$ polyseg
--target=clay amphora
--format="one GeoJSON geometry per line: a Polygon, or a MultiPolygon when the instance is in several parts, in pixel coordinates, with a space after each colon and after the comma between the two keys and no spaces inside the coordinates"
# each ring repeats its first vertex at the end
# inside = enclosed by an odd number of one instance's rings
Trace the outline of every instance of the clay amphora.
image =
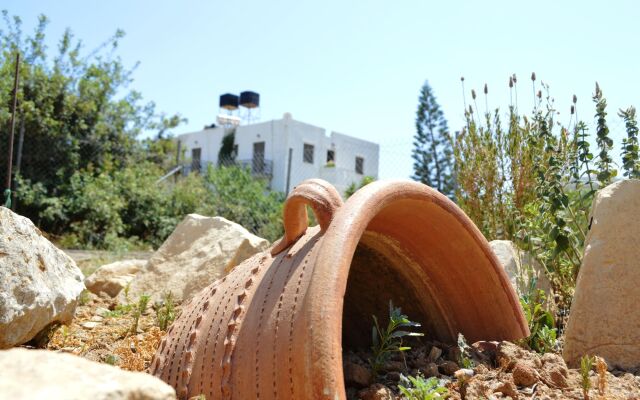
{"type": "Polygon", "coordinates": [[[289,194],[284,207],[285,236],[269,250],[244,261],[224,278],[213,283],[187,304],[162,341],[151,366],[151,373],[173,386],[182,400],[202,394],[209,399],[346,399],[342,358],[344,348],[368,348],[371,344],[372,314],[384,321],[390,300],[414,321],[420,322],[426,337],[453,344],[460,332],[471,342],[482,340],[514,340],[529,336],[527,324],[513,288],[484,237],[468,217],[449,199],[425,185],[407,181],[378,181],[365,186],[343,204],[341,197],[328,182],[308,179],[289,194]],[[307,205],[314,211],[319,226],[307,228],[307,205]]]}

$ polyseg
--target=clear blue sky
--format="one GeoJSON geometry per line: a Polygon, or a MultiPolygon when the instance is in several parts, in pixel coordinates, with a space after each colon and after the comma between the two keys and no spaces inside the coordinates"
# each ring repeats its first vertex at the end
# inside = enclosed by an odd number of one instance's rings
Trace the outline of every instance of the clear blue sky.
{"type": "Polygon", "coordinates": [[[280,118],[284,112],[291,112],[295,119],[373,141],[381,144],[381,177],[406,177],[412,172],[410,155],[418,92],[424,80],[430,81],[453,131],[462,126],[463,103],[459,78],[465,75],[467,90],[489,84],[489,108],[508,105],[508,77],[512,72],[518,75],[520,110],[530,110],[532,103],[529,75],[534,70],[539,78],[548,83],[566,122],[572,94],[578,95],[581,118],[592,122],[593,108],[589,99],[597,79],[610,103],[611,128],[618,143],[625,130],[616,115],[617,108],[640,104],[638,70],[640,63],[640,3],[629,1],[401,1],[212,1],[111,0],[107,1],[67,0],[16,0],[3,2],[2,8],[23,18],[25,31],[31,31],[40,12],[50,17],[49,38],[57,40],[67,26],[92,49],[120,28],[127,32],[118,52],[127,66],[139,61],[133,86],[147,98],[156,102],[159,110],[181,114],[190,121],[177,132],[199,129],[216,118],[218,94],[252,89],[261,93],[261,120],[280,118]]]}

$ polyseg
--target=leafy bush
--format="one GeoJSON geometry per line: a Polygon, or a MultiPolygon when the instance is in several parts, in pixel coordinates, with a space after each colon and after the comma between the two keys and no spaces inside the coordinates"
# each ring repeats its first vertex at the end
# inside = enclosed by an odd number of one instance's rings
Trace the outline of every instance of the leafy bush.
{"type": "Polygon", "coordinates": [[[271,241],[283,235],[283,229],[281,220],[282,206],[285,199],[284,193],[269,191],[267,181],[253,177],[249,169],[236,166],[222,166],[215,168],[209,166],[204,178],[208,189],[212,192],[209,196],[213,214],[218,215],[238,223],[252,232],[271,241]]]}
{"type": "MultiPolygon", "coordinates": [[[[596,189],[610,183],[617,173],[610,155],[613,142],[610,138],[607,123],[607,103],[601,88],[597,84],[593,98],[595,108],[594,123],[596,130],[597,156],[591,152],[587,124],[577,118],[577,97],[573,97],[570,122],[566,125],[559,124],[557,111],[547,85],[537,82],[535,74],[531,78],[535,107],[529,116],[520,114],[517,103],[517,80],[514,74],[509,80],[509,91],[516,102],[509,105],[505,124],[499,109],[480,112],[476,103],[477,94],[472,90],[472,104],[465,107],[466,125],[456,136],[454,144],[455,168],[457,183],[456,200],[488,239],[506,239],[514,241],[520,248],[529,252],[544,268],[556,294],[559,311],[568,310],[582,259],[583,248],[589,223],[588,216],[596,189]]],[[[626,123],[627,137],[623,142],[624,176],[636,176],[639,166],[637,135],[634,108],[620,112],[626,123]]],[[[543,333],[550,339],[553,334],[549,326],[543,333]]],[[[485,86],[485,105],[488,91],[485,86]]]]}

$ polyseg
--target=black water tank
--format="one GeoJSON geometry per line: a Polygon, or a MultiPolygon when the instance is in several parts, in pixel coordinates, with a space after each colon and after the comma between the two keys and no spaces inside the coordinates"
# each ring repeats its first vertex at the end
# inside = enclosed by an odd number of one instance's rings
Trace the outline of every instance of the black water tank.
{"type": "Polygon", "coordinates": [[[258,93],[250,91],[245,91],[240,94],[240,105],[247,108],[254,108],[259,107],[259,103],[260,97],[258,93]]]}
{"type": "Polygon", "coordinates": [[[228,110],[235,110],[238,108],[239,104],[239,98],[238,96],[233,94],[228,93],[220,96],[219,105],[220,107],[225,109],[228,110]]]}

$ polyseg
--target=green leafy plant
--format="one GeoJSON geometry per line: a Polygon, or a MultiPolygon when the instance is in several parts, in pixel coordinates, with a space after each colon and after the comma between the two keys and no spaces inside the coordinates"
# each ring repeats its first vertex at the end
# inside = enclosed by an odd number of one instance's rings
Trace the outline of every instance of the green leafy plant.
{"type": "Polygon", "coordinates": [[[134,319],[130,331],[133,335],[137,334],[139,321],[140,318],[145,311],[147,307],[148,303],[150,299],[150,295],[144,294],[140,296],[140,297],[136,305],[133,310],[133,317],[134,319]]]}
{"type": "Polygon", "coordinates": [[[134,309],[135,305],[133,304],[128,303],[126,304],[117,304],[114,309],[109,311],[105,313],[105,317],[116,318],[118,318],[128,314],[134,309]]]}
{"type": "Polygon", "coordinates": [[[403,353],[411,348],[403,345],[403,338],[414,336],[424,336],[423,333],[400,330],[401,327],[407,329],[421,327],[419,323],[410,321],[406,315],[404,315],[399,307],[394,307],[391,300],[389,303],[389,321],[386,328],[382,329],[379,324],[377,317],[373,314],[374,325],[372,328],[372,346],[371,348],[373,355],[369,360],[372,370],[374,376],[377,376],[382,367],[392,353],[397,352],[403,353]]]}
{"type": "Polygon", "coordinates": [[[398,385],[398,389],[404,397],[409,400],[427,400],[444,399],[450,396],[447,388],[443,386],[437,378],[433,377],[426,379],[421,375],[413,376],[405,376],[401,374],[400,377],[400,384],[398,385]]]}
{"type": "Polygon", "coordinates": [[[593,368],[595,361],[595,357],[589,356],[590,355],[585,355],[581,358],[580,367],[581,383],[583,394],[585,400],[589,400],[589,392],[592,386],[592,384],[589,376],[591,371],[593,368]]]}
{"type": "Polygon", "coordinates": [[[556,341],[557,332],[555,325],[553,314],[545,308],[546,298],[543,290],[532,290],[530,295],[520,297],[520,302],[529,326],[530,336],[524,340],[526,345],[533,350],[541,353],[545,353],[553,350],[556,346],[557,340],[556,341]]]}
{"type": "Polygon", "coordinates": [[[166,331],[168,327],[175,319],[175,310],[172,292],[169,291],[164,294],[162,302],[154,307],[156,314],[156,318],[158,326],[161,330],[166,331]]]}

